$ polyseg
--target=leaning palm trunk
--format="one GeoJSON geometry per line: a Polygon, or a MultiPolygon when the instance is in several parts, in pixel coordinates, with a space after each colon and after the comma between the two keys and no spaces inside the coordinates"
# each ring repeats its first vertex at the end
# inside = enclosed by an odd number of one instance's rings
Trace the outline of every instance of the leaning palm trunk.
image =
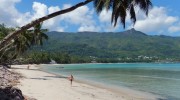
{"type": "Polygon", "coordinates": [[[11,33],[5,37],[1,42],[0,40],[0,52],[4,46],[19,34],[32,27],[44,21],[57,16],[60,15],[70,12],[76,9],[89,3],[95,0],[86,0],[86,1],[76,4],[76,5],[66,9],[59,11],[53,13],[38,19],[33,21],[30,23],[26,25],[21,27],[21,28],[16,31],[12,33],[11,33]]]}

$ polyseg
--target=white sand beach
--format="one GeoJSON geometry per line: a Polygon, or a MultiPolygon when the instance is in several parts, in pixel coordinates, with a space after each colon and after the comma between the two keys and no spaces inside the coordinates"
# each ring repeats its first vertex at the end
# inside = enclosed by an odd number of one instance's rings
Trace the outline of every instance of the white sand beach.
{"type": "Polygon", "coordinates": [[[45,72],[38,70],[38,67],[34,65],[31,65],[30,70],[27,69],[27,65],[13,65],[12,68],[14,68],[15,71],[21,73],[24,77],[24,78],[20,80],[20,84],[17,87],[21,89],[24,95],[34,98],[38,100],[158,100],[156,99],[160,97],[149,93],[146,93],[128,89],[123,88],[117,91],[113,91],[109,89],[100,87],[94,86],[84,83],[80,83],[75,81],[71,87],[70,82],[70,81],[63,77],[57,76],[56,75],[45,72]]]}

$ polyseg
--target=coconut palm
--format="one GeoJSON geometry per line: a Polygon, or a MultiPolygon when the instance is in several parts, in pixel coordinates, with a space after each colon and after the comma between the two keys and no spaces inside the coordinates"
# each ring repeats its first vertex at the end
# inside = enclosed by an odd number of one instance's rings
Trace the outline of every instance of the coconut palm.
{"type": "Polygon", "coordinates": [[[31,41],[31,37],[29,31],[27,31],[29,30],[25,31],[19,34],[17,38],[14,40],[13,44],[15,48],[15,51],[17,55],[22,53],[25,52],[29,47],[30,49],[31,41]]]}
{"type": "Polygon", "coordinates": [[[30,47],[30,43],[28,39],[29,39],[28,36],[27,32],[26,31],[18,35],[16,39],[13,40],[15,41],[12,41],[5,46],[4,47],[0,53],[0,63],[8,63],[15,59],[16,59],[17,56],[25,51],[30,47]]]}
{"type": "Polygon", "coordinates": [[[12,32],[16,29],[12,28],[5,28],[7,27],[3,24],[0,24],[0,40],[1,40],[11,32],[12,32]]]}
{"type": "MultiPolygon", "coordinates": [[[[37,24],[39,25],[34,26],[34,28],[30,30],[27,30],[21,33],[15,38],[5,46],[1,49],[0,54],[0,63],[4,62],[5,63],[11,61],[15,59],[20,55],[30,48],[31,46],[36,45],[42,45],[44,39],[48,39],[48,36],[44,33],[47,32],[47,29],[41,29],[42,24],[37,24]]],[[[8,31],[13,29],[4,27],[4,31],[1,31],[0,29],[0,33],[3,32],[8,31]]],[[[7,33],[8,35],[8,32],[7,33]]]]}
{"type": "Polygon", "coordinates": [[[148,14],[149,8],[151,5],[151,4],[150,0],[86,0],[84,1],[79,3],[69,8],[62,10],[58,11],[43,17],[33,21],[30,23],[24,26],[23,26],[18,30],[10,34],[3,39],[0,43],[0,50],[2,49],[5,44],[9,42],[19,34],[32,27],[44,21],[57,16],[60,15],[70,12],[74,10],[91,2],[94,2],[97,12],[101,12],[103,8],[106,8],[107,10],[112,9],[112,22],[114,22],[114,26],[116,26],[118,17],[125,28],[125,21],[127,13],[127,11],[129,11],[132,19],[134,23],[136,22],[136,18],[134,8],[135,7],[137,6],[144,11],[145,11],[146,14],[148,14]]]}
{"type": "Polygon", "coordinates": [[[43,40],[46,39],[47,41],[48,37],[45,33],[49,30],[45,29],[42,29],[42,23],[38,23],[40,24],[35,25],[33,29],[31,30],[29,30],[25,31],[18,35],[19,36],[15,39],[14,43],[16,54],[20,54],[24,53],[27,49],[34,45],[43,45],[43,40]]]}
{"type": "Polygon", "coordinates": [[[38,23],[40,24],[35,25],[33,30],[31,30],[32,34],[32,38],[31,42],[32,44],[43,45],[43,40],[47,40],[48,38],[48,37],[45,33],[49,30],[45,29],[42,29],[42,23],[38,23]]]}
{"type": "MultiPolygon", "coordinates": [[[[1,47],[0,54],[0,63],[3,62],[7,61],[7,63],[9,59],[13,58],[12,53],[8,52],[11,51],[12,51],[13,45],[12,47],[12,43],[8,44],[6,44],[2,49],[1,47]]],[[[9,33],[14,31],[16,29],[12,28],[7,28],[4,24],[0,24],[0,41],[2,39],[9,34],[9,33]]]]}
{"type": "Polygon", "coordinates": [[[122,22],[124,29],[125,27],[125,22],[127,14],[128,11],[130,16],[130,17],[133,23],[137,22],[136,21],[135,7],[137,7],[137,6],[147,14],[145,15],[148,15],[149,9],[152,5],[151,1],[149,0],[94,0],[94,5],[96,9],[96,12],[99,13],[104,9],[108,10],[112,9],[111,22],[115,24],[113,25],[116,26],[118,19],[119,17],[121,24],[122,22]]]}

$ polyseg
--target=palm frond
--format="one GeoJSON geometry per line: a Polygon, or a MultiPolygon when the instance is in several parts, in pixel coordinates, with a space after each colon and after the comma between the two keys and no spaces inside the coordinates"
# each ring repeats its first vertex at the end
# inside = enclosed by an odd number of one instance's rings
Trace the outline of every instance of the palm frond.
{"type": "Polygon", "coordinates": [[[134,3],[134,5],[139,6],[141,10],[145,12],[146,15],[148,15],[149,10],[152,6],[152,4],[150,0],[134,0],[135,5],[134,3]]]}
{"type": "Polygon", "coordinates": [[[104,0],[94,0],[94,5],[95,9],[98,14],[102,11],[104,7],[104,2],[105,4],[104,0]]]}
{"type": "Polygon", "coordinates": [[[134,24],[136,21],[136,16],[134,8],[134,5],[132,3],[130,6],[130,18],[134,24]]]}
{"type": "Polygon", "coordinates": [[[141,10],[145,12],[146,15],[148,15],[149,10],[152,6],[152,4],[150,0],[94,0],[94,6],[96,9],[96,11],[99,15],[103,9],[110,10],[112,7],[111,23],[114,24],[114,28],[117,24],[118,18],[125,29],[125,24],[127,13],[127,11],[130,15],[130,18],[132,21],[134,25],[136,21],[136,17],[135,8],[137,5],[141,10]]]}

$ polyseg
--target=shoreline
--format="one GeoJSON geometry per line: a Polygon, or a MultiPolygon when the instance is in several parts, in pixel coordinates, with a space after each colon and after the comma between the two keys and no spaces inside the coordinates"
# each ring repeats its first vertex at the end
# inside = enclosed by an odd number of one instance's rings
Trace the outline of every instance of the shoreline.
{"type": "MultiPolygon", "coordinates": [[[[107,89],[109,91],[113,92],[113,93],[118,93],[118,94],[125,95],[127,96],[128,95],[128,100],[132,100],[131,98],[133,98],[133,100],[141,100],[141,99],[143,100],[147,100],[147,97],[150,97],[150,99],[148,98],[148,100],[167,100],[168,99],[162,96],[154,93],[150,93],[151,92],[141,91],[141,90],[136,90],[136,89],[133,89],[129,87],[125,87],[125,86],[114,86],[114,85],[110,85],[109,87],[108,84],[103,84],[99,82],[93,81],[91,80],[90,82],[89,80],[85,80],[81,78],[81,79],[76,79],[76,80],[74,80],[75,82],[82,83],[82,84],[87,84],[87,85],[90,85],[98,88],[101,88],[101,89],[107,89]],[[130,92],[131,94],[130,95],[128,94],[130,92]],[[142,98],[146,98],[146,99],[142,99],[142,98]],[[141,98],[141,99],[138,99],[138,98],[141,98]]],[[[55,65],[56,66],[56,65],[64,65],[64,64],[41,64],[39,65],[40,67],[39,67],[40,69],[39,70],[47,73],[53,74],[58,76],[67,77],[66,75],[62,75],[62,74],[55,74],[55,73],[49,72],[41,69],[41,67],[43,67],[44,65],[55,65]]],[[[86,63],[86,64],[105,64],[105,63],[86,63]]],[[[124,63],[120,63],[120,64],[124,64],[124,63]]],[[[74,64],[71,64],[71,65],[74,65],[74,64]]],[[[119,63],[118,64],[119,64],[119,63]]],[[[133,64],[133,63],[132,64],[133,64]]],[[[66,65],[66,64],[65,65],[66,65]]],[[[123,96],[124,97],[124,96],[123,96]]]]}
{"type": "MultiPolygon", "coordinates": [[[[79,64],[138,64],[136,63],[143,64],[180,64],[180,62],[121,62],[117,63],[66,63],[71,65],[76,64],[74,65],[79,64]]],[[[60,63],[52,64],[42,64],[44,63],[38,65],[67,65],[65,64],[58,64],[60,63]]]]}
{"type": "Polygon", "coordinates": [[[14,65],[11,67],[15,68],[14,70],[21,73],[22,74],[27,78],[20,80],[21,83],[17,87],[21,89],[24,94],[33,98],[35,98],[38,100],[50,100],[48,99],[58,100],[60,96],[63,100],[80,100],[78,99],[87,100],[111,100],[137,100],[156,100],[161,99],[161,100],[166,99],[160,96],[149,93],[138,91],[128,88],[122,86],[121,88],[117,89],[111,87],[103,86],[97,84],[91,83],[86,82],[82,80],[77,80],[73,82],[73,85],[75,85],[75,87],[70,87],[70,84],[68,80],[63,75],[59,75],[52,73],[39,69],[42,65],[38,65],[38,67],[34,65],[31,65],[30,70],[27,70],[27,65],[14,65]],[[50,89],[44,90],[42,94],[40,90],[38,94],[40,95],[42,95],[46,94],[47,96],[43,97],[44,96],[38,96],[36,92],[36,88],[43,88],[43,84],[42,81],[46,81],[47,83],[44,83],[45,87],[50,89]],[[63,90],[67,92],[68,93],[62,93],[63,91],[56,88],[61,88],[66,90],[63,90]],[[47,92],[49,91],[53,91],[54,94],[52,95],[47,92]],[[62,96],[56,94],[56,92],[64,94],[62,96]],[[62,86],[59,86],[55,84],[52,83],[54,82],[59,84],[62,86]],[[68,95],[68,94],[72,94],[70,93],[74,94],[70,97],[68,95]],[[32,82],[32,84],[31,84],[27,82],[32,82]],[[33,84],[34,81],[37,84],[33,84]],[[46,75],[46,77],[42,77],[45,75],[46,75]],[[72,98],[70,99],[66,99],[68,98],[72,98]],[[50,98],[48,97],[49,94],[50,98]]]}

